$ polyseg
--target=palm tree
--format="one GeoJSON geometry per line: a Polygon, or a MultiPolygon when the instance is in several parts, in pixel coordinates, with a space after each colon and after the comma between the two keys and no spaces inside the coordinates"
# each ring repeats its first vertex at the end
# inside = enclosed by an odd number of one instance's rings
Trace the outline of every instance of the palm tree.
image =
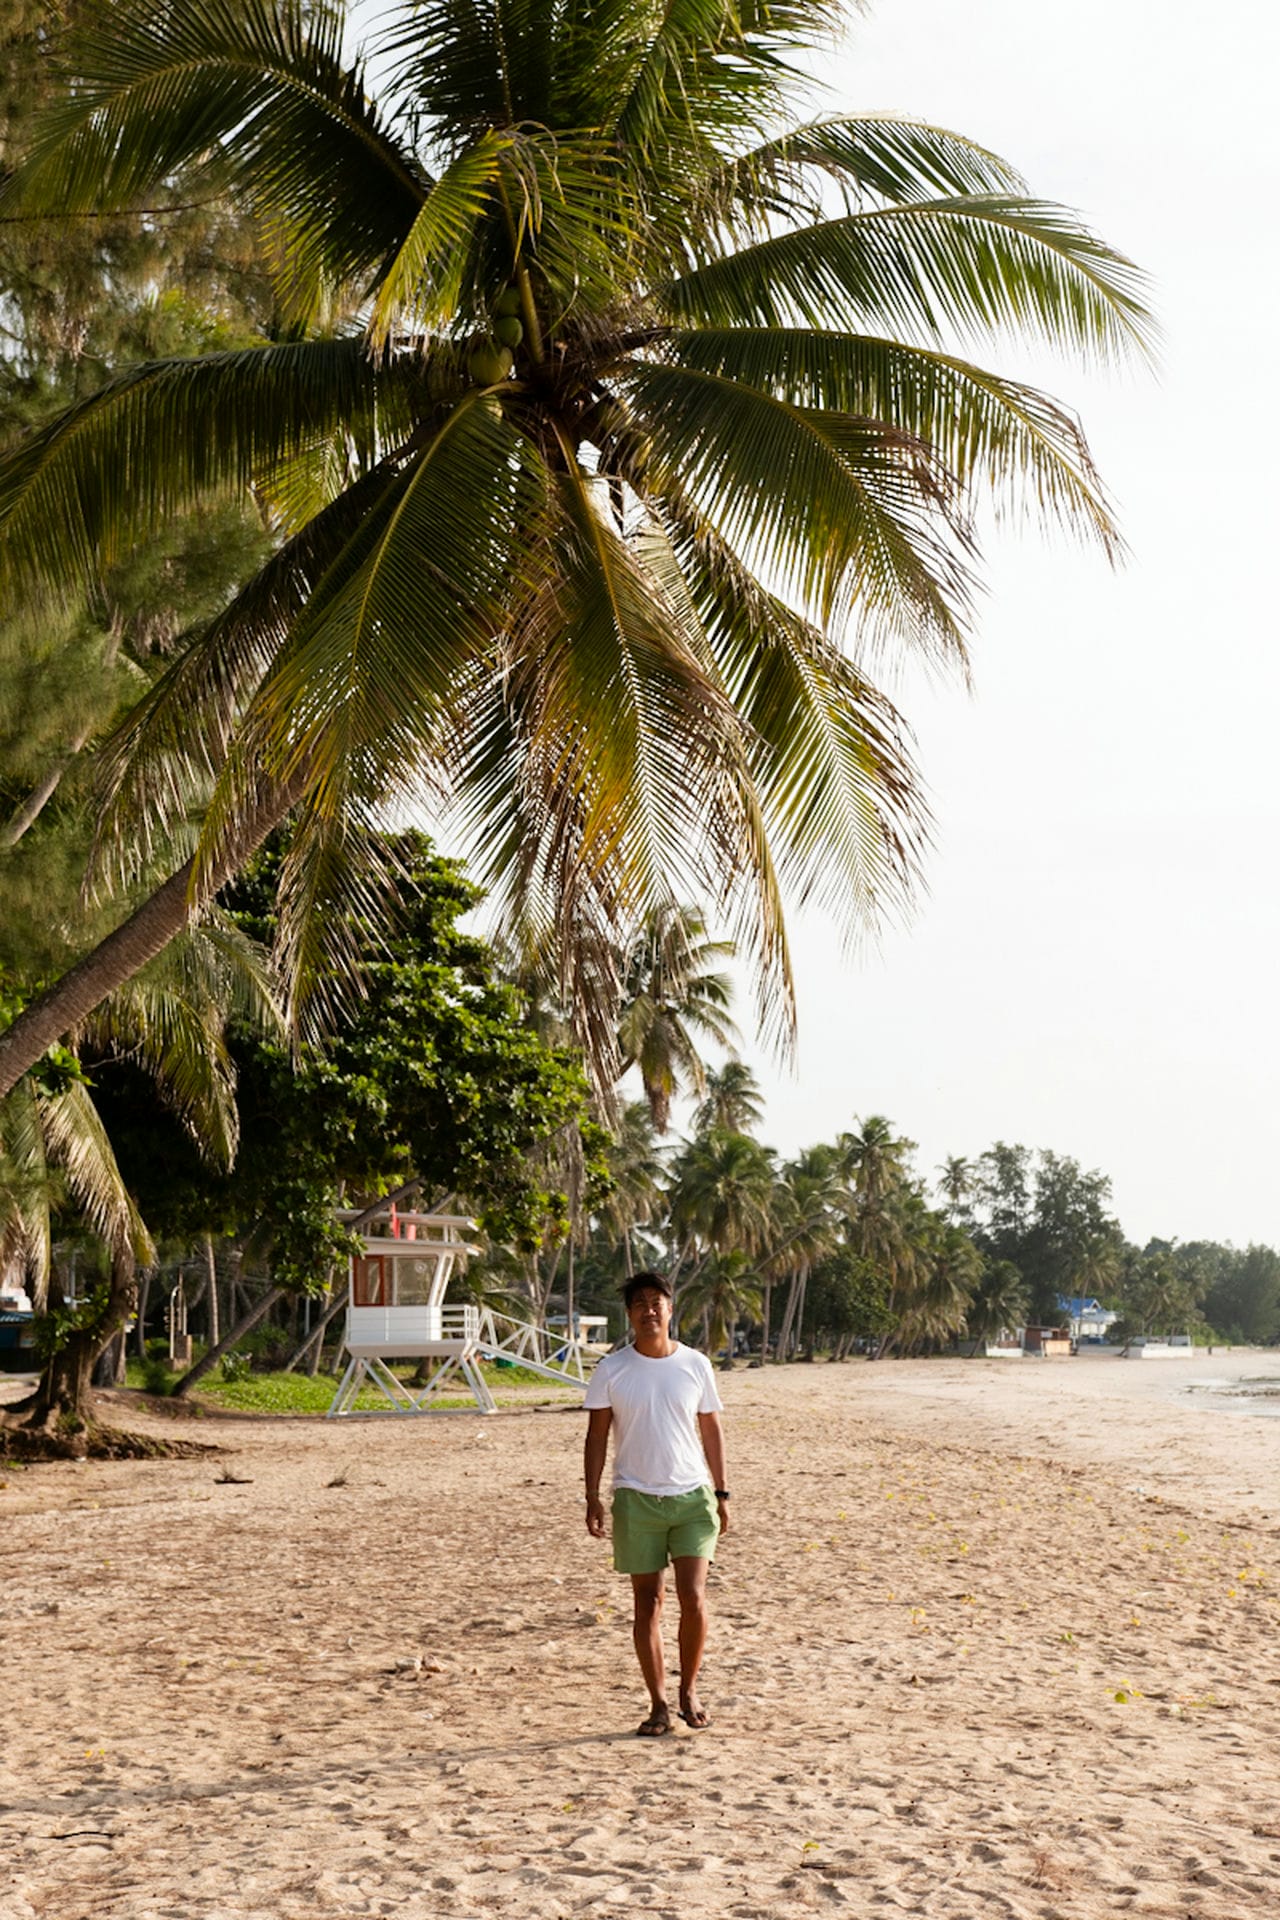
{"type": "Polygon", "coordinates": [[[680,1307],[682,1323],[700,1315],[703,1324],[705,1350],[712,1356],[726,1349],[726,1367],[732,1367],[737,1325],[741,1321],[758,1321],[762,1312],[762,1296],[756,1273],[749,1255],[739,1248],[711,1258],[682,1292],[680,1307]]]}
{"type": "Polygon", "coordinates": [[[782,889],[822,898],[851,930],[899,899],[919,864],[925,813],[896,712],[866,676],[870,648],[884,640],[963,665],[972,604],[973,510],[984,497],[1117,548],[1117,529],[1071,410],[970,358],[971,349],[1019,336],[1105,360],[1148,342],[1139,274],[1063,210],[1033,199],[1008,163],[949,130],[845,111],[795,124],[812,50],[833,24],[829,6],[521,6],[400,0],[354,63],[343,59],[343,8],[300,0],[121,0],[66,52],[68,84],[3,197],[3,217],[93,213],[152,204],[161,183],[221,191],[261,220],[278,261],[281,334],[255,348],[134,366],[30,435],[0,463],[0,576],[7,594],[60,593],[175,512],[252,488],[280,531],[280,551],[174,661],[106,755],[101,866],[132,870],[203,807],[199,845],[113,936],[0,1036],[0,1090],[179,929],[290,806],[299,820],[281,880],[283,943],[297,1008],[335,954],[347,963],[383,883],[373,829],[391,807],[430,798],[532,949],[552,958],[583,1038],[601,1043],[593,954],[676,897],[706,897],[750,950],[774,1033],[792,1022],[782,889]],[[388,79],[385,110],[364,86],[372,66],[388,79]]]}
{"type": "Polygon", "coordinates": [[[676,1160],[668,1198],[671,1224],[679,1248],[673,1268],[677,1274],[691,1254],[695,1259],[691,1280],[713,1254],[760,1251],[766,1244],[770,1230],[775,1171],[772,1152],[748,1136],[715,1130],[690,1142],[676,1160]]]}
{"type": "Polygon", "coordinates": [[[938,1187],[946,1203],[949,1218],[956,1225],[968,1225],[972,1220],[972,1196],[974,1191],[975,1171],[971,1162],[960,1156],[949,1156],[938,1170],[938,1187]]]}
{"type": "MultiPolygon", "coordinates": [[[[30,1425],[41,1426],[63,1418],[83,1420],[93,1363],[136,1307],[136,1268],[155,1259],[150,1235],[122,1179],[106,1129],[75,1054],[64,1052],[62,1057],[23,1077],[0,1103],[0,1266],[18,1266],[28,1279],[38,1311],[48,1305],[52,1209],[67,1199],[108,1251],[108,1287],[70,1326],[45,1367],[36,1394],[25,1408],[30,1425]]],[[[126,1057],[152,1076],[160,1100],[174,1111],[206,1158],[223,1168],[233,1164],[238,1140],[234,1068],[225,1042],[228,1022],[279,1039],[282,1025],[262,958],[249,940],[230,922],[218,916],[178,941],[109,997],[77,1037],[80,1046],[98,1058],[126,1057]]]]}
{"type": "Polygon", "coordinates": [[[764,1269],[766,1280],[765,1324],[761,1359],[769,1359],[769,1312],[774,1281],[789,1280],[776,1346],[777,1358],[786,1360],[803,1324],[805,1293],[811,1268],[837,1246],[839,1222],[847,1200],[839,1154],[831,1145],[821,1145],[805,1150],[784,1166],[776,1188],[770,1251],[764,1269]]]}
{"type": "Polygon", "coordinates": [[[915,1145],[912,1141],[894,1136],[892,1125],[883,1115],[873,1115],[856,1125],[858,1130],[838,1135],[836,1150],[842,1170],[851,1183],[854,1206],[861,1214],[870,1216],[883,1207],[888,1197],[900,1189],[906,1179],[908,1162],[915,1145]]]}
{"type": "Polygon", "coordinates": [[[695,1132],[705,1132],[717,1127],[732,1132],[749,1133],[761,1122],[764,1112],[763,1100],[757,1078],[749,1065],[739,1059],[728,1059],[721,1069],[708,1069],[705,1075],[703,1097],[694,1113],[695,1132]]]}
{"type": "Polygon", "coordinates": [[[1017,1266],[1005,1259],[985,1263],[966,1316],[967,1331],[974,1340],[974,1352],[987,1341],[1025,1324],[1030,1309],[1030,1292],[1017,1266]]]}
{"type": "Polygon", "coordinates": [[[733,982],[719,965],[734,956],[733,942],[708,939],[704,923],[694,910],[667,905],[653,911],[628,953],[622,970],[620,1019],[618,1023],[619,1073],[638,1067],[655,1128],[662,1134],[669,1129],[671,1100],[685,1083],[701,1094],[705,1091],[705,1069],[696,1042],[706,1037],[722,1048],[732,1044],[738,1035],[729,1012],[733,982]]]}
{"type": "Polygon", "coordinates": [[[983,1256],[966,1233],[920,1203],[914,1238],[920,1254],[916,1288],[904,1303],[899,1337],[905,1350],[922,1345],[931,1346],[954,1339],[965,1326],[983,1269],[983,1256]]]}
{"type": "Polygon", "coordinates": [[[661,1185],[664,1170],[647,1101],[628,1103],[620,1117],[618,1128],[606,1154],[613,1186],[595,1210],[596,1225],[613,1246],[622,1245],[624,1276],[630,1278],[634,1270],[632,1235],[634,1229],[661,1216],[663,1205],[661,1185]]]}

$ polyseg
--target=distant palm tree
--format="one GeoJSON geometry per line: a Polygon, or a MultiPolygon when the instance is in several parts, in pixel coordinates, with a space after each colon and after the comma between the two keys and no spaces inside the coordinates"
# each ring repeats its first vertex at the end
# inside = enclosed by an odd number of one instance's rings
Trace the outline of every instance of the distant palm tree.
{"type": "Polygon", "coordinates": [[[607,1156],[613,1187],[595,1209],[596,1225],[612,1244],[622,1246],[625,1277],[630,1277],[634,1269],[632,1230],[660,1217],[665,1203],[661,1183],[666,1169],[655,1139],[654,1128],[648,1103],[641,1101],[628,1104],[623,1110],[607,1156]]]}
{"type": "Polygon", "coordinates": [[[762,1359],[769,1358],[769,1295],[774,1282],[786,1279],[789,1283],[776,1344],[777,1358],[786,1360],[803,1324],[805,1292],[811,1268],[837,1245],[840,1221],[848,1200],[839,1153],[827,1144],[807,1149],[783,1167],[776,1186],[770,1251],[764,1266],[767,1288],[762,1359]]]}
{"type": "Polygon", "coordinates": [[[897,1344],[902,1352],[921,1345],[930,1346],[952,1341],[964,1327],[983,1271],[982,1255],[968,1235],[921,1204],[918,1210],[913,1237],[916,1250],[914,1285],[902,1300],[897,1344]]]}
{"type": "Polygon", "coordinates": [[[881,1207],[888,1196],[899,1189],[906,1178],[909,1156],[914,1150],[914,1142],[894,1135],[891,1123],[882,1115],[873,1115],[858,1123],[857,1130],[838,1135],[836,1149],[842,1171],[850,1182],[856,1207],[863,1212],[872,1212],[881,1207]]]}
{"type": "Polygon", "coordinates": [[[971,1202],[975,1183],[975,1170],[971,1162],[961,1156],[949,1156],[939,1169],[938,1186],[947,1206],[950,1217],[955,1224],[967,1224],[972,1218],[971,1202]]]}
{"type": "Polygon", "coordinates": [[[703,921],[693,909],[666,906],[653,911],[627,955],[622,972],[622,1006],[617,1028],[621,1072],[638,1067],[655,1127],[661,1133],[669,1130],[671,1101],[684,1085],[701,1094],[706,1089],[705,1068],[697,1043],[709,1039],[719,1047],[730,1047],[739,1037],[730,1013],[732,981],[721,965],[735,954],[732,942],[708,939],[703,921]]]}
{"type": "Polygon", "coordinates": [[[675,1264],[677,1273],[691,1255],[694,1259],[693,1276],[712,1255],[740,1251],[755,1254],[768,1242],[776,1164],[771,1151],[747,1136],[715,1130],[688,1143],[674,1164],[668,1199],[671,1226],[679,1249],[675,1264]]]}
{"type": "Polygon", "coordinates": [[[732,1366],[737,1327],[740,1322],[758,1322],[762,1311],[762,1297],[757,1274],[750,1256],[740,1249],[713,1256],[680,1294],[681,1326],[687,1326],[691,1318],[702,1317],[705,1349],[712,1356],[726,1349],[726,1365],[732,1366]]]}
{"type": "Polygon", "coordinates": [[[974,1340],[974,1350],[1005,1332],[1011,1332],[1025,1324],[1030,1308],[1030,1292],[1016,1265],[1006,1259],[986,1263],[980,1277],[966,1316],[967,1331],[974,1340]]]}
{"type": "Polygon", "coordinates": [[[729,1059],[721,1069],[707,1069],[704,1082],[704,1096],[694,1112],[694,1129],[701,1134],[716,1128],[731,1132],[751,1133],[764,1117],[764,1102],[757,1078],[749,1065],[739,1059],[729,1059]]]}
{"type": "Polygon", "coordinates": [[[963,665],[973,597],[974,511],[989,500],[1118,548],[1118,533],[1071,410],[969,358],[967,344],[1023,338],[1103,360],[1145,343],[1151,328],[1137,271],[980,145],[927,124],[836,111],[796,124],[835,6],[562,4],[413,0],[370,12],[372,41],[349,61],[336,0],[115,0],[59,48],[67,83],[5,193],[1,217],[104,215],[178,193],[225,193],[260,221],[279,267],[280,332],[254,348],[131,366],[0,459],[0,582],[6,595],[95,583],[108,560],[179,513],[228,494],[262,501],[284,543],[227,610],[183,649],[114,744],[101,840],[104,863],[132,875],[203,816],[196,855],[0,1038],[0,1092],[184,924],[291,807],[298,819],[281,877],[281,939],[297,1001],[350,961],[391,883],[376,832],[391,807],[446,809],[478,874],[549,966],[585,1045],[604,1036],[589,1015],[595,948],[693,887],[741,934],[783,1032],[793,1018],[783,888],[824,898],[852,931],[901,898],[917,869],[926,817],[897,714],[865,673],[879,641],[963,665]],[[374,70],[388,89],[385,112],[366,91],[374,70]]]}

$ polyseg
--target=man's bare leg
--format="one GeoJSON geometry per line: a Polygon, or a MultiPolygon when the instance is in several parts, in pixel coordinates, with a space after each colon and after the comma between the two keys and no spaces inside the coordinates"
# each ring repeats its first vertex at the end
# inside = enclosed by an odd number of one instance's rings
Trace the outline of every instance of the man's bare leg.
{"type": "Polygon", "coordinates": [[[702,1708],[697,1695],[697,1678],[704,1652],[708,1628],[706,1589],[709,1561],[703,1558],[689,1556],[674,1559],[673,1564],[680,1611],[679,1632],[680,1670],[679,1712],[688,1725],[699,1729],[709,1724],[709,1717],[702,1708]]]}
{"type": "Polygon", "coordinates": [[[670,1731],[670,1712],[667,1698],[665,1664],[661,1627],[665,1569],[655,1573],[631,1575],[634,1608],[633,1639],[636,1653],[651,1700],[651,1713],[639,1732],[657,1734],[670,1731]]]}

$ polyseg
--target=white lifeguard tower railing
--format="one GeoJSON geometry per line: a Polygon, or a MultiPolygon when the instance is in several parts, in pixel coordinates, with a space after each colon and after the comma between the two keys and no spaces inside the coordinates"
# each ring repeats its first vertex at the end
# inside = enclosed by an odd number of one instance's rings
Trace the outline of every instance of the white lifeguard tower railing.
{"type": "Polygon", "coordinates": [[[389,1202],[384,1214],[348,1211],[337,1216],[346,1223],[359,1221],[364,1252],[352,1254],[344,1345],[349,1359],[326,1417],[351,1416],[362,1387],[375,1388],[387,1404],[361,1413],[430,1413],[440,1390],[455,1374],[461,1376],[481,1413],[496,1412],[496,1403],[480,1368],[483,1361],[506,1361],[559,1383],[585,1391],[584,1336],[603,1320],[579,1321],[573,1330],[549,1328],[469,1303],[444,1304],[449,1282],[462,1265],[481,1250],[464,1236],[475,1231],[475,1220],[453,1213],[404,1211],[389,1202]],[[393,1360],[435,1361],[423,1386],[413,1386],[400,1379],[388,1363],[393,1360]]]}

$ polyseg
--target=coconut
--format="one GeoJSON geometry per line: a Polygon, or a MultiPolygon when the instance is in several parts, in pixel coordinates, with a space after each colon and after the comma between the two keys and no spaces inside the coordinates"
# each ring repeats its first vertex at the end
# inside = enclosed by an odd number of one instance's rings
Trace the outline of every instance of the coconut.
{"type": "Polygon", "coordinates": [[[501,315],[494,321],[493,330],[495,338],[506,347],[515,348],[520,344],[524,336],[524,328],[520,319],[513,315],[501,315]]]}
{"type": "Polygon", "coordinates": [[[481,341],[472,348],[468,358],[468,371],[473,381],[480,386],[491,386],[507,378],[513,369],[514,357],[510,349],[504,345],[494,345],[487,341],[481,341]]]}
{"type": "Polygon", "coordinates": [[[495,302],[493,312],[500,317],[506,317],[513,316],[519,313],[521,303],[519,289],[514,286],[509,286],[500,294],[495,302]]]}

